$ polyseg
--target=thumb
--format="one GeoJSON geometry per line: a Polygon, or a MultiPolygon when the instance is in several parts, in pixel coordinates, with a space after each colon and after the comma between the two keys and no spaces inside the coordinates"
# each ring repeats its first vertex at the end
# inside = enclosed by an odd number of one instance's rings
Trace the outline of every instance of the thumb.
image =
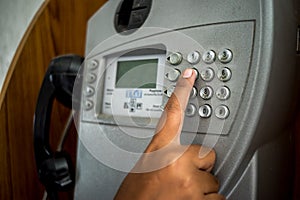
{"type": "Polygon", "coordinates": [[[167,103],[161,117],[159,121],[156,129],[156,133],[152,140],[150,144],[154,145],[155,148],[152,150],[157,150],[173,141],[174,141],[178,144],[180,144],[179,138],[181,131],[184,119],[184,114],[189,98],[190,94],[196,78],[197,72],[193,69],[188,68],[184,71],[177,82],[176,86],[173,93],[167,103]]]}

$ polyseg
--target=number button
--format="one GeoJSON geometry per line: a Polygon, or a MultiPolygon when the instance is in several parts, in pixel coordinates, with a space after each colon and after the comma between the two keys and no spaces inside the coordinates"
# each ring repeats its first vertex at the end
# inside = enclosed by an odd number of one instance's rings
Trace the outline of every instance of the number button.
{"type": "Polygon", "coordinates": [[[218,88],[216,92],[216,94],[217,98],[221,100],[225,100],[229,99],[230,95],[230,91],[228,87],[224,86],[219,88],[218,88]]]}
{"type": "Polygon", "coordinates": [[[233,54],[231,50],[229,49],[223,49],[223,50],[219,52],[218,57],[219,61],[223,63],[228,63],[232,60],[233,56],[233,54]]]}
{"type": "Polygon", "coordinates": [[[195,115],[196,111],[196,106],[193,104],[188,104],[185,112],[186,116],[191,117],[195,115]]]}
{"type": "Polygon", "coordinates": [[[216,55],[214,51],[212,50],[208,50],[210,51],[206,51],[203,55],[202,59],[205,63],[210,64],[214,62],[215,61],[216,55]]]}
{"type": "Polygon", "coordinates": [[[193,99],[196,97],[198,92],[196,87],[193,87],[190,94],[190,98],[193,99]]]}
{"type": "Polygon", "coordinates": [[[200,61],[200,57],[201,57],[199,52],[197,51],[192,51],[194,52],[190,52],[187,57],[187,61],[191,64],[196,64],[200,61]]]}
{"type": "Polygon", "coordinates": [[[199,113],[200,117],[205,118],[209,118],[211,116],[212,110],[210,105],[206,104],[204,105],[202,105],[199,109],[199,113]]]}
{"type": "Polygon", "coordinates": [[[194,71],[196,76],[196,80],[198,80],[199,76],[199,71],[195,68],[193,68],[194,71]]]}
{"type": "Polygon", "coordinates": [[[214,73],[213,69],[209,68],[208,68],[201,70],[200,75],[202,80],[207,82],[211,81],[214,77],[214,73]]]}
{"type": "Polygon", "coordinates": [[[209,100],[212,96],[213,94],[213,90],[210,86],[206,86],[200,89],[200,93],[199,93],[201,98],[205,100],[209,100]]]}
{"type": "Polygon", "coordinates": [[[229,68],[225,67],[221,69],[220,69],[217,74],[218,79],[221,81],[225,82],[230,80],[232,75],[231,70],[229,68]]]}
{"type": "Polygon", "coordinates": [[[229,111],[228,107],[224,105],[222,105],[218,106],[215,110],[215,114],[217,118],[222,119],[226,119],[229,115],[229,111]]]}

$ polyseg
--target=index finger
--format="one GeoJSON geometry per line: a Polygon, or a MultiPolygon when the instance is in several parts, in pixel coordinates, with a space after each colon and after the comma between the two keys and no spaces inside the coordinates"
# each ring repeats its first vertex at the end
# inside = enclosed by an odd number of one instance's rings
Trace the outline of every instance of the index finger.
{"type": "Polygon", "coordinates": [[[156,133],[151,142],[151,144],[155,144],[155,148],[158,149],[166,145],[175,140],[176,143],[180,144],[179,137],[181,131],[184,119],[184,115],[185,111],[189,98],[192,89],[197,76],[197,72],[193,69],[187,68],[182,74],[179,78],[173,93],[167,103],[159,121],[156,129],[156,133]]]}

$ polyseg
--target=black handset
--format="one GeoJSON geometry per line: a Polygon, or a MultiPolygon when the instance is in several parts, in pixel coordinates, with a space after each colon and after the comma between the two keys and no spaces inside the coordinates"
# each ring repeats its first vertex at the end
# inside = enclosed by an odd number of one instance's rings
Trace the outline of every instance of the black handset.
{"type": "Polygon", "coordinates": [[[75,55],[64,55],[53,59],[50,63],[39,92],[34,119],[34,148],[36,164],[39,178],[42,183],[45,187],[49,195],[56,196],[57,191],[64,191],[74,187],[74,178],[75,174],[72,165],[70,157],[66,152],[55,152],[51,150],[49,143],[49,130],[53,100],[56,99],[65,106],[71,109],[72,107],[79,105],[80,100],[72,95],[75,81],[81,65],[84,59],[83,57],[75,55]]]}

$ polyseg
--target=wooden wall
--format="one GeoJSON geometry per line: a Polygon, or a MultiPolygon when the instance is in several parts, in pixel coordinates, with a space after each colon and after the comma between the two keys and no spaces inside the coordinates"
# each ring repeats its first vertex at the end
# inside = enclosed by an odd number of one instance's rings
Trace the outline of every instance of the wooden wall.
{"type": "MultiPolygon", "coordinates": [[[[11,67],[10,77],[6,81],[7,91],[4,97],[0,112],[0,164],[1,168],[0,173],[0,199],[6,200],[9,199],[21,199],[30,200],[41,199],[44,191],[38,180],[36,172],[33,150],[33,134],[32,130],[34,109],[39,89],[46,70],[51,59],[58,55],[73,53],[80,55],[84,55],[86,23],[93,13],[98,10],[105,0],[48,0],[36,17],[21,45],[11,67]]],[[[51,129],[52,141],[58,141],[69,113],[67,109],[55,103],[53,109],[51,129]]],[[[76,135],[74,129],[69,136],[69,149],[75,152],[76,148],[76,135]]],[[[56,144],[52,142],[53,148],[56,144]]]]}

